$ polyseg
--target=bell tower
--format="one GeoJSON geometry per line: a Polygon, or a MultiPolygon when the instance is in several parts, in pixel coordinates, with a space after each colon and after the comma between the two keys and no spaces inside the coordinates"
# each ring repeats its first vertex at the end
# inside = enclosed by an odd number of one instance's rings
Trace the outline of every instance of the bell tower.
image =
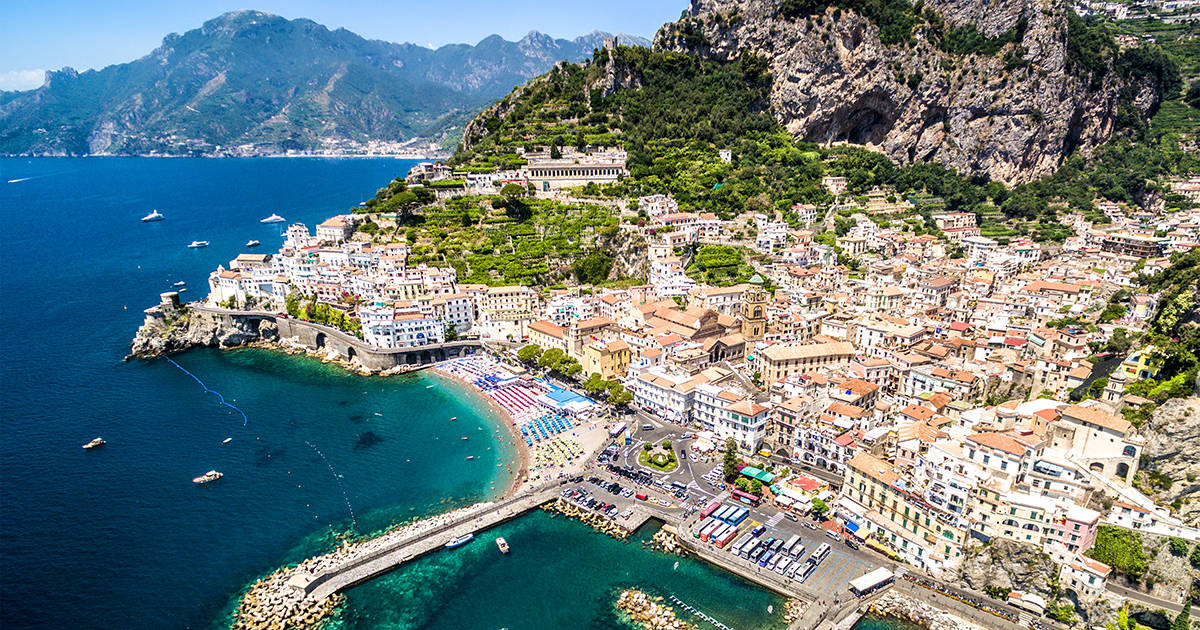
{"type": "Polygon", "coordinates": [[[768,299],[768,295],[764,287],[764,280],[756,273],[749,281],[750,287],[744,292],[742,302],[742,325],[741,334],[746,341],[756,341],[764,338],[766,326],[766,307],[768,299]]]}

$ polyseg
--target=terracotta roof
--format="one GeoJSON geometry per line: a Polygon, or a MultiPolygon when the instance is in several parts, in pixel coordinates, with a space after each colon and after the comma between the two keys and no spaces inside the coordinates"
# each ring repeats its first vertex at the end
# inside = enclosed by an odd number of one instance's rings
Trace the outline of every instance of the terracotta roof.
{"type": "Polygon", "coordinates": [[[846,465],[886,484],[891,484],[898,480],[899,476],[889,463],[865,452],[858,452],[846,465]]]}
{"type": "Polygon", "coordinates": [[[850,356],[854,354],[853,344],[846,342],[803,345],[779,344],[770,346],[759,353],[772,361],[777,361],[819,358],[842,355],[850,356]]]}
{"type": "Polygon", "coordinates": [[[990,448],[1003,451],[1014,455],[1023,457],[1027,451],[1026,447],[1016,440],[1009,436],[997,433],[976,433],[967,437],[968,440],[990,448]]]}
{"type": "Polygon", "coordinates": [[[563,329],[559,326],[548,320],[539,320],[529,324],[529,329],[561,339],[563,338],[563,329]]]}
{"type": "Polygon", "coordinates": [[[1077,404],[1070,406],[1063,410],[1063,416],[1092,424],[1124,434],[1128,434],[1132,427],[1130,423],[1123,419],[1112,415],[1093,407],[1085,407],[1077,404]]]}

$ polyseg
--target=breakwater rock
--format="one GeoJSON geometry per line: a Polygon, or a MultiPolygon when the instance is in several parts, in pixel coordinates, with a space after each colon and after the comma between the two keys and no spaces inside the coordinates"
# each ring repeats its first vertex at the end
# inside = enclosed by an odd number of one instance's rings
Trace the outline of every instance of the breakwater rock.
{"type": "Polygon", "coordinates": [[[595,529],[616,539],[627,539],[631,531],[619,525],[611,519],[600,514],[586,510],[568,502],[560,497],[552,503],[543,506],[544,510],[560,513],[583,522],[595,529]]]}
{"type": "Polygon", "coordinates": [[[662,598],[654,597],[635,589],[628,589],[621,592],[616,603],[617,608],[628,614],[633,621],[647,630],[677,630],[694,627],[686,622],[679,620],[674,610],[662,602],[662,598]]]}
{"type": "Polygon", "coordinates": [[[429,532],[489,508],[493,503],[484,502],[392,528],[378,536],[354,542],[345,541],[335,551],[308,559],[294,566],[282,568],[254,582],[242,597],[235,611],[232,629],[237,630],[281,630],[285,628],[312,628],[335,612],[344,599],[337,593],[327,598],[319,599],[307,593],[306,587],[319,576],[350,566],[387,551],[406,540],[429,532]]]}
{"type": "Polygon", "coordinates": [[[667,529],[667,527],[663,527],[656,532],[648,542],[643,543],[643,547],[653,550],[686,557],[688,554],[687,550],[680,544],[675,534],[667,529]]]}
{"type": "Polygon", "coordinates": [[[960,630],[979,627],[945,611],[939,609],[927,603],[901,594],[893,590],[886,593],[872,603],[869,609],[870,613],[877,616],[891,617],[927,628],[931,630],[960,630]]]}

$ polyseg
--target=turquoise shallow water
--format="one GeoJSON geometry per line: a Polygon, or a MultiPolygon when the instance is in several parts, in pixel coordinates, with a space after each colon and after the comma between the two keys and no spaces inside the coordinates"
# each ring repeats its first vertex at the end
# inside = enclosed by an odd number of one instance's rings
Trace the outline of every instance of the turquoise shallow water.
{"type": "MultiPolygon", "coordinates": [[[[621,624],[613,604],[623,588],[635,588],[665,597],[673,595],[728,626],[742,630],[765,630],[785,627],[783,620],[784,601],[774,594],[694,558],[686,558],[643,550],[641,542],[649,539],[656,528],[649,523],[628,541],[617,541],[567,517],[538,511],[479,535],[472,543],[454,550],[436,552],[394,572],[348,591],[346,608],[332,627],[357,630],[370,628],[444,630],[467,628],[611,628],[621,624]],[[493,542],[500,535],[512,546],[510,555],[501,555],[493,542]]],[[[680,610],[683,619],[701,628],[715,627],[680,610]]]]}
{"type": "MultiPolygon", "coordinates": [[[[193,298],[205,292],[207,272],[234,257],[252,237],[268,252],[280,244],[279,227],[257,222],[273,212],[310,225],[355,205],[412,163],[398,160],[170,160],[116,159],[0,159],[0,247],[9,266],[0,275],[0,419],[0,532],[0,602],[5,628],[168,628],[220,626],[235,594],[256,577],[330,547],[334,531],[367,531],[492,496],[507,484],[512,445],[482,402],[447,381],[426,374],[386,379],[358,377],[310,359],[256,350],[187,352],[175,359],[248,415],[248,423],[168,362],[121,362],[145,309],[177,280],[186,280],[193,298]],[[189,479],[215,467],[226,478],[198,488],[189,479]],[[168,219],[144,225],[138,219],[157,207],[168,219]],[[89,453],[79,445],[98,435],[109,443],[89,453]],[[207,249],[186,249],[195,238],[212,241],[207,249]]],[[[654,587],[704,602],[717,619],[744,617],[744,627],[771,627],[764,612],[771,595],[692,561],[673,562],[593,533],[577,523],[534,514],[504,526],[516,548],[509,564],[469,561],[488,545],[442,554],[355,590],[343,622],[354,627],[455,627],[563,628],[564,611],[578,606],[589,625],[611,628],[611,589],[627,584],[654,587]]]]}

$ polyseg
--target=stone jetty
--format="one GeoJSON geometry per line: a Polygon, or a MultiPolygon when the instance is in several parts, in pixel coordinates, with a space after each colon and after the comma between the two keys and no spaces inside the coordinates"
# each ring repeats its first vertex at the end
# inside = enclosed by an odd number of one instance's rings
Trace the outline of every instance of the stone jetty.
{"type": "Polygon", "coordinates": [[[616,603],[617,608],[628,614],[633,621],[647,630],[672,630],[691,629],[695,627],[680,620],[673,609],[662,602],[662,598],[654,597],[635,589],[628,589],[621,592],[616,603]]]}
{"type": "Polygon", "coordinates": [[[803,615],[807,608],[807,604],[803,600],[795,599],[789,599],[785,605],[784,619],[789,625],[794,621],[800,619],[803,615]]]}
{"type": "Polygon", "coordinates": [[[631,530],[624,527],[606,516],[579,507],[559,497],[553,502],[543,506],[544,510],[560,513],[572,518],[579,520],[597,530],[617,539],[626,539],[631,534],[631,530]]]}
{"type": "Polygon", "coordinates": [[[335,551],[308,559],[294,566],[280,569],[252,584],[242,598],[234,614],[233,629],[238,630],[272,630],[313,628],[335,611],[343,600],[341,594],[326,595],[309,591],[308,586],[316,576],[335,571],[341,567],[353,564],[387,549],[405,540],[438,530],[469,516],[489,510],[493,503],[480,503],[394,528],[377,537],[357,542],[345,542],[335,551]]]}

